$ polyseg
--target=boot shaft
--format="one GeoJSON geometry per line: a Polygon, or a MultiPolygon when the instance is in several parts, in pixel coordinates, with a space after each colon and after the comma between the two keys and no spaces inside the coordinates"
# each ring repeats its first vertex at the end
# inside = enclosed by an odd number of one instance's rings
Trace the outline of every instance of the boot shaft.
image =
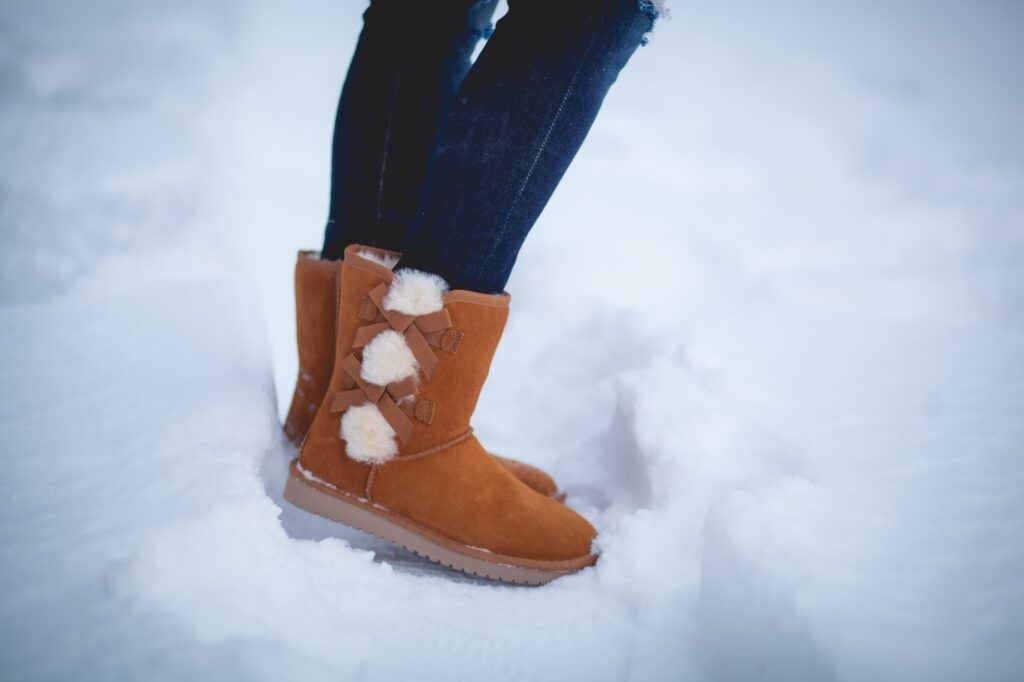
{"type": "MultiPolygon", "coordinates": [[[[341,284],[342,261],[322,260],[316,252],[299,252],[295,268],[296,319],[299,363],[299,370],[291,405],[283,429],[291,442],[299,446],[309,430],[318,409],[328,391],[333,373],[336,345],[338,298],[341,284]]],[[[562,498],[555,481],[546,472],[513,459],[497,458],[500,463],[530,487],[544,495],[562,498]]],[[[366,247],[360,250],[361,256],[390,268],[398,261],[400,253],[366,247]]],[[[439,339],[440,350],[456,354],[461,347],[462,331],[449,328],[439,339]]],[[[436,415],[434,398],[425,397],[411,415],[430,423],[436,415]]],[[[450,409],[441,415],[449,418],[439,420],[438,428],[453,432],[464,419],[450,409]],[[443,421],[453,422],[444,427],[443,421]]],[[[363,322],[373,322],[378,316],[368,297],[360,303],[358,316],[366,318],[363,322]]]]}
{"type": "Polygon", "coordinates": [[[307,432],[328,388],[334,364],[334,339],[336,323],[338,283],[341,262],[321,259],[315,252],[299,251],[294,276],[297,344],[299,367],[296,385],[284,428],[289,439],[298,444],[307,432]]]}
{"type": "Polygon", "coordinates": [[[410,284],[412,302],[394,294],[402,293],[403,273],[397,275],[387,266],[364,257],[364,247],[349,246],[342,267],[334,370],[325,403],[334,403],[336,420],[343,414],[334,396],[347,391],[360,391],[357,363],[365,374],[376,331],[398,332],[416,352],[415,393],[393,401],[401,406],[412,427],[397,449],[399,456],[414,455],[467,435],[470,429],[470,421],[507,319],[510,296],[488,295],[465,291],[424,292],[417,284],[429,285],[430,281],[410,284]],[[423,297],[440,296],[435,305],[423,306],[423,297]],[[424,314],[411,316],[387,308],[399,308],[424,314]],[[435,319],[446,315],[445,321],[435,319]]]}
{"type": "Polygon", "coordinates": [[[368,497],[372,467],[394,458],[426,455],[471,436],[470,421],[508,315],[509,296],[450,290],[439,295],[440,308],[447,317],[442,329],[420,323],[429,315],[413,316],[413,323],[388,309],[385,300],[397,278],[380,254],[355,245],[346,248],[339,281],[333,372],[322,403],[300,452],[300,464],[310,473],[360,497],[368,497]],[[423,362],[417,362],[413,391],[397,391],[394,398],[387,392],[389,387],[368,383],[361,375],[373,331],[396,331],[412,342],[423,362]],[[342,436],[346,413],[349,436],[357,432],[369,440],[352,448],[342,436]],[[379,415],[365,414],[379,404],[379,415]],[[393,439],[393,447],[385,447],[387,438],[393,439]],[[392,420],[385,426],[384,413],[392,420]]]}

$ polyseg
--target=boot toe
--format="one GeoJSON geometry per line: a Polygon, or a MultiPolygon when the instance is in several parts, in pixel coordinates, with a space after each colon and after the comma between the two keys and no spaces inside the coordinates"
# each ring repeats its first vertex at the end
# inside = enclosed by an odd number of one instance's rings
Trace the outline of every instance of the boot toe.
{"type": "Polygon", "coordinates": [[[538,542],[531,547],[537,558],[548,560],[575,560],[584,558],[593,554],[593,544],[597,533],[593,526],[582,516],[562,503],[547,499],[545,528],[538,533],[538,542]]]}

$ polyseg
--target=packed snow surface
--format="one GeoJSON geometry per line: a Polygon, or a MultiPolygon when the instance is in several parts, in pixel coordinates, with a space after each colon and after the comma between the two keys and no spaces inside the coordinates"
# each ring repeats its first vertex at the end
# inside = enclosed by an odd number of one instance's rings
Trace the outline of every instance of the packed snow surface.
{"type": "Polygon", "coordinates": [[[537,590],[486,583],[443,570],[369,537],[299,512],[280,499],[286,463],[294,455],[277,426],[295,374],[291,273],[295,250],[318,247],[325,212],[333,106],[359,29],[360,2],[29,2],[0,4],[0,678],[15,680],[1017,680],[1024,679],[1024,85],[1021,6],[1011,2],[679,2],[621,77],[580,156],[529,240],[511,283],[513,314],[473,425],[489,448],[549,468],[600,531],[598,566],[537,590]]]}

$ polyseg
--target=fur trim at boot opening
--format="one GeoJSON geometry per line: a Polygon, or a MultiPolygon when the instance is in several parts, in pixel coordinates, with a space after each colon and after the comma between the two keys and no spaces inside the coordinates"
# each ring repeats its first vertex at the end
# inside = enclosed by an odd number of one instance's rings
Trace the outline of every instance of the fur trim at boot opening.
{"type": "Polygon", "coordinates": [[[399,257],[390,253],[372,251],[368,249],[362,249],[355,254],[360,257],[383,266],[389,269],[393,269],[398,262],[399,257]]]}

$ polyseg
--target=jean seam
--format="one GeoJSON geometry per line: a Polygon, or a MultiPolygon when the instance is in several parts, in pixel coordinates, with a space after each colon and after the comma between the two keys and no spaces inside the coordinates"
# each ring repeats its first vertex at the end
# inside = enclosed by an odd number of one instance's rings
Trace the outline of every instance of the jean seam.
{"type": "Polygon", "coordinates": [[[383,211],[383,190],[386,172],[391,134],[399,89],[401,85],[409,47],[406,41],[400,56],[398,68],[389,103],[387,124],[385,130],[381,160],[376,207],[376,218],[373,233],[373,246],[379,246],[379,234],[383,211]]]}
{"type": "Polygon", "coordinates": [[[548,146],[549,141],[570,97],[575,90],[582,69],[592,51],[599,32],[605,22],[607,15],[607,2],[602,9],[601,17],[583,53],[549,126],[523,181],[501,226],[498,230],[485,259],[480,262],[489,262],[506,234],[508,226],[519,205],[540,158],[548,146]]]}

